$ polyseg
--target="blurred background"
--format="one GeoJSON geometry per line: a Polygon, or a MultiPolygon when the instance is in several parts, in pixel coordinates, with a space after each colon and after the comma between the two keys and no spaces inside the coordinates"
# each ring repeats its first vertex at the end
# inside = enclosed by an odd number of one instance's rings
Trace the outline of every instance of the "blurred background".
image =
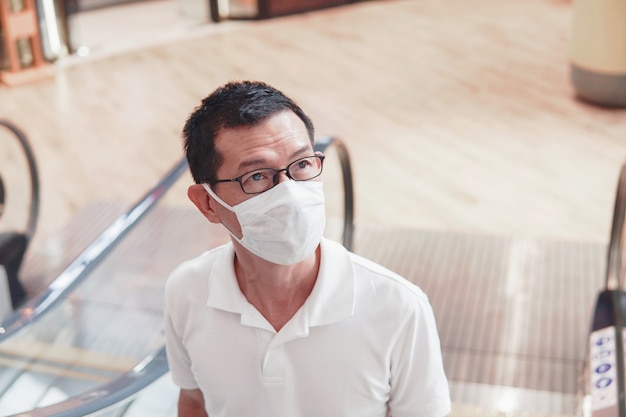
{"type": "MultiPolygon", "coordinates": [[[[182,156],[180,132],[185,119],[209,92],[230,80],[255,79],[269,82],[296,100],[312,118],[318,134],[340,138],[349,150],[354,181],[354,230],[361,231],[353,250],[377,258],[385,241],[369,231],[399,231],[421,236],[439,236],[451,244],[475,237],[463,247],[489,247],[492,255],[503,238],[512,249],[486,266],[529,259],[557,268],[562,275],[581,273],[579,280],[564,278],[550,290],[566,310],[556,312],[555,323],[524,342],[541,350],[541,334],[572,334],[577,352],[557,358],[572,369],[565,374],[539,366],[534,381],[571,381],[566,393],[539,383],[522,385],[560,405],[539,410],[522,401],[488,391],[474,397],[500,399],[500,405],[458,394],[457,406],[482,407],[476,415],[510,412],[573,415],[578,406],[586,344],[596,293],[604,287],[605,262],[619,173],[626,154],[626,33],[626,7],[617,1],[501,0],[252,1],[204,0],[38,0],[34,3],[42,61],[36,61],[37,47],[22,37],[14,42],[18,67],[12,67],[7,20],[3,20],[3,41],[0,93],[0,119],[10,120],[27,135],[38,166],[41,204],[36,228],[25,259],[23,279],[31,297],[48,284],[55,274],[32,265],[41,257],[58,256],[56,272],[73,259],[61,250],[72,239],[77,253],[111,221],[150,189],[182,156]],[[566,256],[554,258],[541,251],[552,244],[566,256]]],[[[30,196],[25,158],[9,132],[0,131],[0,171],[7,190],[1,231],[23,224],[30,196]]],[[[443,326],[456,320],[443,317],[454,297],[429,280],[440,265],[454,264],[461,280],[488,276],[449,254],[438,264],[425,245],[415,279],[430,294],[443,326]]],[[[546,310],[556,302],[524,287],[526,275],[502,274],[502,302],[529,314],[533,299],[546,310]]],[[[331,234],[338,236],[342,215],[341,174],[332,148],[325,174],[331,234]]],[[[190,209],[185,193],[189,178],[185,175],[168,194],[167,203],[190,209]]],[[[477,284],[464,296],[494,306],[477,284]]],[[[28,8],[24,0],[2,0],[12,14],[28,8]]],[[[484,313],[511,319],[506,323],[520,323],[519,318],[495,311],[484,313]]],[[[489,366],[452,361],[465,370],[489,366]]],[[[503,346],[511,346],[510,328],[504,327],[503,346]]],[[[512,350],[510,356],[522,360],[527,353],[512,350]]],[[[451,341],[446,352],[462,350],[451,341]]],[[[507,365],[490,372],[506,374],[507,365]]],[[[501,351],[484,349],[495,357],[501,351]]]]}

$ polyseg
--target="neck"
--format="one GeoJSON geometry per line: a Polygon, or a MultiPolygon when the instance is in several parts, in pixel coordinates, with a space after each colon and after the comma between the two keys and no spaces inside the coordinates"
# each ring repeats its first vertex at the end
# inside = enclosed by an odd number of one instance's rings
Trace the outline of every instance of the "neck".
{"type": "Polygon", "coordinates": [[[320,247],[308,258],[299,263],[292,265],[280,265],[271,263],[253,255],[234,242],[236,254],[235,261],[235,271],[239,286],[246,299],[266,318],[276,331],[280,330],[293,316],[304,303],[314,287],[319,269],[320,257],[320,247]]]}

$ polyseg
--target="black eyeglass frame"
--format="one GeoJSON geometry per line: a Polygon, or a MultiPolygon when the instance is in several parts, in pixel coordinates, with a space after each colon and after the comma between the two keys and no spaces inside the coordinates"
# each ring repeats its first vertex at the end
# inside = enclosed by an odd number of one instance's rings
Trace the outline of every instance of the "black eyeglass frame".
{"type": "Polygon", "coordinates": [[[218,183],[235,182],[239,183],[240,187],[245,194],[260,194],[274,188],[278,183],[278,177],[281,172],[285,172],[288,178],[295,181],[308,181],[320,176],[323,170],[323,166],[325,155],[321,154],[322,155],[313,155],[300,158],[290,163],[287,167],[282,169],[264,168],[256,169],[245,173],[235,178],[227,179],[207,179],[200,182],[201,183],[206,183],[213,185],[218,183]],[[258,171],[264,171],[262,170],[274,171],[273,182],[272,186],[262,191],[252,193],[245,191],[242,181],[243,177],[258,171]],[[296,179],[290,175],[289,168],[295,164],[309,158],[318,158],[320,161],[320,172],[313,177],[304,180],[296,179]]]}

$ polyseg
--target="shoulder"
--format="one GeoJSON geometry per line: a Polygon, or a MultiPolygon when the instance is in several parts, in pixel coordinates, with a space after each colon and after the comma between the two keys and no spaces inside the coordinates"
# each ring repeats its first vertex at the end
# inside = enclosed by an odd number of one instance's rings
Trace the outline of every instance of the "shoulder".
{"type": "Polygon", "coordinates": [[[369,289],[376,292],[377,297],[392,297],[397,301],[403,301],[411,303],[420,303],[424,302],[428,303],[428,298],[419,286],[393,271],[373,261],[352,253],[349,254],[352,261],[357,282],[369,287],[369,289]]]}
{"type": "Polygon", "coordinates": [[[170,274],[166,282],[165,287],[166,301],[171,302],[174,298],[178,299],[182,298],[195,297],[206,294],[206,288],[208,285],[208,277],[215,264],[232,252],[232,244],[228,243],[205,252],[194,258],[187,260],[176,267],[170,274]]]}
{"type": "Polygon", "coordinates": [[[209,268],[223,256],[227,255],[228,253],[232,251],[232,244],[229,243],[224,245],[219,246],[208,251],[204,252],[196,257],[183,262],[180,264],[173,270],[168,278],[168,284],[181,280],[187,279],[199,273],[206,273],[207,268],[209,268]]]}
{"type": "Polygon", "coordinates": [[[330,241],[325,241],[323,247],[324,253],[330,258],[326,261],[330,266],[327,273],[334,275],[338,279],[352,279],[354,283],[356,306],[360,305],[375,314],[393,315],[395,319],[401,319],[420,310],[432,310],[427,296],[418,285],[380,264],[349,251],[337,243],[330,241]]]}

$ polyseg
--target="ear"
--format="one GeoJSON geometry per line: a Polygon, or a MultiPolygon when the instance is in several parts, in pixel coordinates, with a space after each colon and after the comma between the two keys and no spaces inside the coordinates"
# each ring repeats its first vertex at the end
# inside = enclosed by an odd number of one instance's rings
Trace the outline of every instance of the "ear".
{"type": "Polygon", "coordinates": [[[212,223],[222,223],[216,213],[211,206],[210,203],[211,198],[201,184],[193,184],[189,186],[187,193],[188,197],[205,217],[212,223]]]}

